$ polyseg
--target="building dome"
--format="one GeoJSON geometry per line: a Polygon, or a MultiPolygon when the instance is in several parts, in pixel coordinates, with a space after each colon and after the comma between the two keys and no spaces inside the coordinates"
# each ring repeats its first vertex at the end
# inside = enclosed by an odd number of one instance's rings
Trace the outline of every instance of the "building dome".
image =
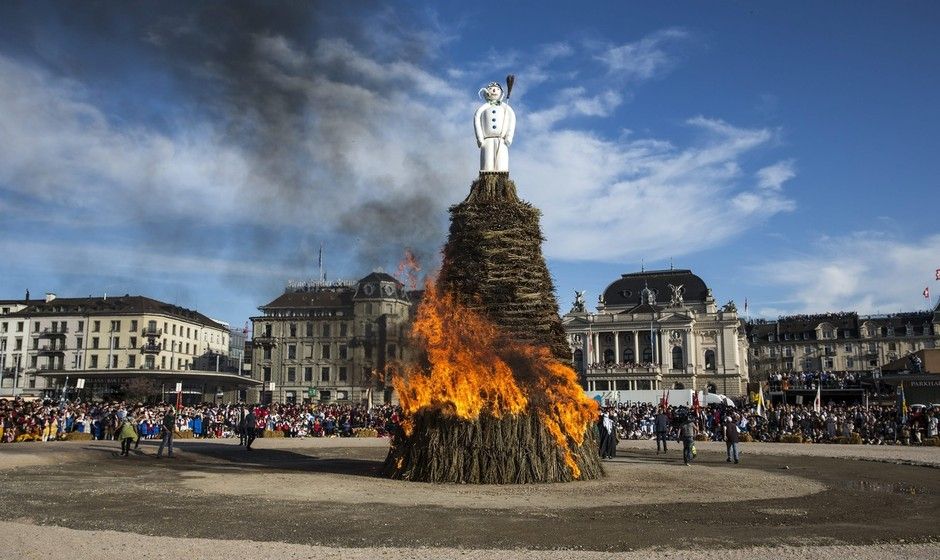
{"type": "Polygon", "coordinates": [[[710,296],[708,288],[703,280],[689,270],[683,269],[673,269],[669,270],[649,271],[625,274],[608,286],[603,293],[603,302],[605,306],[634,306],[646,302],[642,297],[644,289],[648,288],[653,294],[657,303],[668,303],[672,295],[672,290],[669,286],[681,286],[683,291],[683,300],[688,303],[694,302],[699,303],[704,302],[710,296]]]}

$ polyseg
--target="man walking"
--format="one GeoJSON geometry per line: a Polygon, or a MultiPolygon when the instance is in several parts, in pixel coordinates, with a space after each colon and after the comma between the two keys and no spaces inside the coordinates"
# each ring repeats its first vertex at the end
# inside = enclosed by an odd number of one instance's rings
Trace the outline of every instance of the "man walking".
{"type": "Polygon", "coordinates": [[[738,445],[739,441],[739,434],[737,426],[732,415],[730,414],[725,418],[724,427],[724,437],[727,449],[727,462],[739,463],[738,445]]]}
{"type": "Polygon", "coordinates": [[[161,458],[165,446],[168,452],[168,457],[173,458],[173,440],[176,423],[175,411],[172,405],[164,416],[161,427],[162,433],[162,440],[158,449],[157,458],[161,458]]]}
{"type": "Polygon", "coordinates": [[[680,427],[680,434],[683,444],[683,461],[686,466],[690,465],[693,458],[693,454],[692,450],[694,443],[694,438],[696,431],[695,424],[690,413],[684,417],[684,418],[680,427]]]}
{"type": "Polygon", "coordinates": [[[246,440],[246,450],[251,450],[251,446],[255,438],[257,421],[252,409],[250,409],[244,420],[244,429],[246,440]]]}
{"type": "Polygon", "coordinates": [[[660,446],[663,453],[667,453],[667,438],[670,424],[668,416],[665,413],[665,409],[661,406],[658,413],[655,417],[654,422],[655,435],[657,444],[657,454],[660,454],[660,446]]]}

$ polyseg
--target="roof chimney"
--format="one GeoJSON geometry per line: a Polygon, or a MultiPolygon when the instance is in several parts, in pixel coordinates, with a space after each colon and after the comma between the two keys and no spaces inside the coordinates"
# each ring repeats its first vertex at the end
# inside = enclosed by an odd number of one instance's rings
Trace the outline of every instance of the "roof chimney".
{"type": "Polygon", "coordinates": [[[56,299],[56,294],[51,292],[47,292],[45,295],[45,302],[48,303],[56,299]]]}

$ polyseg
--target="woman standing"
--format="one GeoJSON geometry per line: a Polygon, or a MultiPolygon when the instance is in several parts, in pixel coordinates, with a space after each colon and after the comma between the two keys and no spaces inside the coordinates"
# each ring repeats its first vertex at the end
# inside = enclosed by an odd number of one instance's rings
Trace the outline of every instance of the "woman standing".
{"type": "Polygon", "coordinates": [[[136,425],[133,419],[128,415],[123,420],[118,432],[118,438],[121,442],[121,456],[128,456],[132,443],[139,441],[139,433],[136,425]]]}

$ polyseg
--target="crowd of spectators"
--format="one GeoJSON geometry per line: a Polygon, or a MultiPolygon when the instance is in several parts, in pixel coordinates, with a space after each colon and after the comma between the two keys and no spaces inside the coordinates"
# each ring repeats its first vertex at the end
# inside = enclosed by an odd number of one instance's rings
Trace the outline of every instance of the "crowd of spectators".
{"type": "MultiPolygon", "coordinates": [[[[722,425],[726,418],[731,417],[741,434],[747,434],[752,441],[765,442],[787,441],[789,437],[797,436],[801,442],[830,443],[858,439],[860,443],[878,445],[914,445],[923,443],[925,439],[937,437],[940,418],[940,407],[912,409],[905,418],[895,406],[867,406],[830,403],[816,412],[812,406],[782,405],[771,407],[759,414],[755,406],[731,407],[723,405],[710,405],[697,410],[680,411],[678,407],[668,407],[668,413],[671,418],[691,414],[701,434],[707,439],[717,441],[723,440],[722,425]]],[[[603,411],[613,416],[620,439],[655,439],[655,418],[658,407],[646,402],[604,407],[603,411]]],[[[673,426],[673,438],[677,428],[673,426]]]]}
{"type": "Polygon", "coordinates": [[[858,372],[848,371],[814,371],[798,372],[793,371],[789,372],[777,372],[769,374],[767,382],[771,391],[790,390],[814,390],[820,386],[824,389],[851,389],[860,387],[860,378],[858,372]]]}
{"type": "MultiPolygon", "coordinates": [[[[193,438],[222,438],[237,437],[241,420],[251,410],[257,420],[256,433],[278,432],[285,437],[351,437],[366,429],[370,435],[385,436],[399,423],[399,412],[396,407],[386,405],[369,408],[363,405],[321,404],[296,405],[284,404],[262,405],[230,405],[205,404],[180,408],[176,416],[177,432],[188,432],[193,438]]],[[[162,404],[150,405],[121,402],[71,402],[10,400],[0,399],[0,443],[20,441],[48,441],[65,438],[69,433],[84,433],[97,440],[114,439],[116,432],[125,418],[132,419],[140,436],[145,439],[159,439],[162,419],[169,405],[162,404]]]]}

